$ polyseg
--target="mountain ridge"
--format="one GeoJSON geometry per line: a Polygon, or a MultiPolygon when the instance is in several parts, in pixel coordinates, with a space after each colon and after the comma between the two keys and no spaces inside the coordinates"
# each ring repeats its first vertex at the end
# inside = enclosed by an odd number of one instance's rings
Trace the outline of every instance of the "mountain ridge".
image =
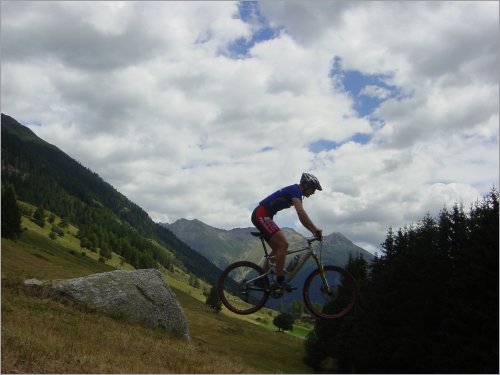
{"type": "MultiPolygon", "coordinates": [[[[166,223],[159,224],[166,227],[177,236],[220,268],[224,268],[231,263],[238,260],[248,260],[258,263],[263,255],[262,245],[259,239],[249,234],[257,229],[253,227],[235,228],[227,230],[214,227],[197,219],[187,219],[181,218],[170,224],[166,223]]],[[[374,255],[356,245],[340,232],[335,232],[323,237],[323,251],[327,259],[338,265],[344,266],[350,256],[362,255],[367,260],[373,259],[374,255]]],[[[281,228],[290,243],[290,248],[305,244],[305,237],[291,228],[281,228]]]]}
{"type": "Polygon", "coordinates": [[[154,240],[162,244],[188,271],[212,284],[216,283],[220,270],[198,252],[192,249],[166,228],[155,223],[143,209],[131,201],[99,176],[59,149],[40,138],[30,129],[24,126],[11,117],[1,113],[1,149],[2,185],[8,183],[14,186],[18,199],[49,210],[75,224],[80,228],[81,234],[104,254],[110,249],[116,252],[137,268],[149,268],[158,263],[167,266],[171,262],[166,252],[152,245],[150,240],[154,240]]]}

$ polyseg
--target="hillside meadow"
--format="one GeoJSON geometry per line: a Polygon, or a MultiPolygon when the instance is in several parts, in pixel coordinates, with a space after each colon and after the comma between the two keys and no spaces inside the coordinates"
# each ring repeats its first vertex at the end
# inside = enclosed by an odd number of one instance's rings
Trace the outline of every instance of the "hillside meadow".
{"type": "MultiPolygon", "coordinates": [[[[98,255],[81,248],[76,237],[77,228],[68,227],[64,236],[51,241],[48,236],[49,225],[42,229],[23,216],[24,233],[18,241],[2,239],[2,352],[1,372],[6,373],[310,373],[311,369],[302,362],[304,354],[303,340],[255,325],[255,317],[240,318],[226,312],[216,314],[204,303],[201,292],[190,287],[180,271],[164,275],[167,281],[177,296],[187,316],[192,340],[188,342],[160,329],[155,329],[114,319],[80,307],[58,297],[45,290],[34,290],[23,285],[25,279],[33,278],[45,279],[72,278],[115,269],[133,269],[129,265],[122,263],[116,254],[105,264],[97,261],[98,255]]],[[[262,320],[272,321],[272,314],[264,310],[260,316],[262,320]]]]}

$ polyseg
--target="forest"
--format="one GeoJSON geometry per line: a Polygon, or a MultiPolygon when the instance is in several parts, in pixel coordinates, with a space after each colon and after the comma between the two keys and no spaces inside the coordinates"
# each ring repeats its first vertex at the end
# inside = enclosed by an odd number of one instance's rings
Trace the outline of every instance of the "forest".
{"type": "Polygon", "coordinates": [[[436,219],[427,214],[420,222],[395,231],[391,227],[382,245],[382,254],[369,266],[363,258],[351,258],[346,267],[358,279],[361,296],[353,313],[336,321],[317,321],[305,344],[306,350],[305,362],[317,371],[348,373],[499,373],[499,217],[498,192],[494,187],[489,194],[467,210],[457,204],[450,210],[444,208],[436,219]]]}

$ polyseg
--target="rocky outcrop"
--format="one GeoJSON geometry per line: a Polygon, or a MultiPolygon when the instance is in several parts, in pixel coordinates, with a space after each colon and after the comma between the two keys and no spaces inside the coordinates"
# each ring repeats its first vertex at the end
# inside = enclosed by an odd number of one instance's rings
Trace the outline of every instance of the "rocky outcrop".
{"type": "MultiPolygon", "coordinates": [[[[160,327],[181,335],[189,339],[188,323],[183,310],[176,298],[175,294],[171,291],[158,270],[150,269],[143,269],[132,271],[126,271],[120,270],[90,275],[85,277],[63,280],[55,280],[42,283],[47,286],[70,299],[104,313],[131,322],[139,322],[154,327],[160,327]]],[[[25,281],[25,285],[40,286],[40,281],[34,279],[25,281]]]]}

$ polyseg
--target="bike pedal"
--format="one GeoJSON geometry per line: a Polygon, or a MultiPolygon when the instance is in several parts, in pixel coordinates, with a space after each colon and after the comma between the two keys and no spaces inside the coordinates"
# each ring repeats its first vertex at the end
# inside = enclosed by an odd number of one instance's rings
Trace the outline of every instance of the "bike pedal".
{"type": "Polygon", "coordinates": [[[276,299],[280,298],[284,295],[284,291],[271,291],[270,295],[271,297],[276,299]]]}

